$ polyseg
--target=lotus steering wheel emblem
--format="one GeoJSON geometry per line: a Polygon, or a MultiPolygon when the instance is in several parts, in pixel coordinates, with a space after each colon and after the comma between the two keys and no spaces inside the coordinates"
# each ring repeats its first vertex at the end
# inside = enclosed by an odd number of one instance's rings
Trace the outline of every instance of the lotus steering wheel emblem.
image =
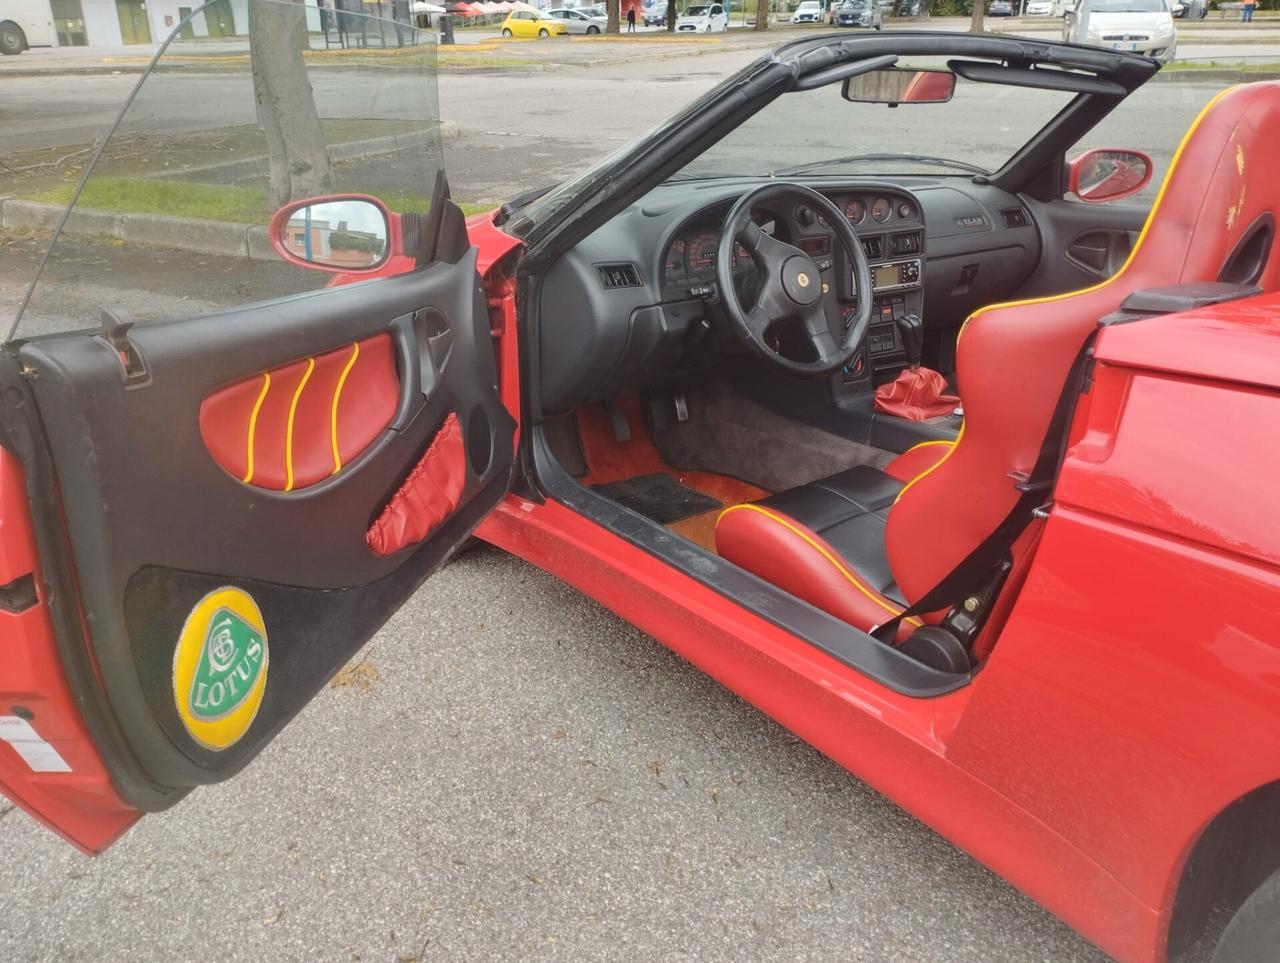
{"type": "Polygon", "coordinates": [[[797,277],[797,283],[802,288],[807,288],[810,282],[809,276],[804,272],[800,272],[797,277]]]}

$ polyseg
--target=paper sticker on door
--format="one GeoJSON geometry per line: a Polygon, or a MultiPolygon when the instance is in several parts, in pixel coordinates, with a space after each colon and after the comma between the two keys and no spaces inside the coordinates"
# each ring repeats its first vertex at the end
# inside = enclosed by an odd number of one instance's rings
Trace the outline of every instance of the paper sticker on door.
{"type": "Polygon", "coordinates": [[[174,698],[179,715],[192,738],[207,749],[222,750],[234,745],[248,731],[260,707],[267,680],[269,655],[266,628],[260,611],[251,596],[237,588],[223,587],[204,597],[194,608],[184,624],[174,655],[173,672],[174,698]]]}

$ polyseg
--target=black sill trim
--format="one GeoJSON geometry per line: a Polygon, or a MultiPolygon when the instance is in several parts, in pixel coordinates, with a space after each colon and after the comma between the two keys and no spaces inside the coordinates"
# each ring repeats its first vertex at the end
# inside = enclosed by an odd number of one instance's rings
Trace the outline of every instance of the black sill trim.
{"type": "Polygon", "coordinates": [[[933,698],[958,690],[972,681],[973,673],[956,674],[940,672],[918,662],[844,622],[804,602],[643,517],[579,485],[556,460],[547,443],[540,424],[527,433],[537,480],[545,494],[734,602],[774,624],[894,692],[914,698],[933,698]]]}

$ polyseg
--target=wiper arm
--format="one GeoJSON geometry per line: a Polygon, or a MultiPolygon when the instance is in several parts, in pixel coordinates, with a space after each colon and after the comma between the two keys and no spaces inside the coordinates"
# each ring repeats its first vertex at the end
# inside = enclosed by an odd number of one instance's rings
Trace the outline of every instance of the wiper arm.
{"type": "Polygon", "coordinates": [[[928,155],[904,153],[870,153],[841,157],[784,168],[774,171],[771,176],[775,176],[805,173],[823,168],[847,163],[893,161],[908,161],[955,169],[977,174],[989,174],[985,169],[964,162],[928,155]]]}

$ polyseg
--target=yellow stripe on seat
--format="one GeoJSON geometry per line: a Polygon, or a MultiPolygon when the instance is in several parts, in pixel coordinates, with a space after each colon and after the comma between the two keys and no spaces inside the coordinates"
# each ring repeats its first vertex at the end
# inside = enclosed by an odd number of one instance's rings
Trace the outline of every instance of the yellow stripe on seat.
{"type": "MultiPolygon", "coordinates": [[[[744,503],[727,507],[717,518],[717,527],[725,516],[732,512],[744,510],[757,513],[779,524],[800,538],[823,557],[839,571],[841,575],[864,595],[892,615],[898,616],[904,609],[892,605],[879,594],[867,586],[824,546],[786,519],[758,505],[750,503],[744,503]]],[[[912,617],[904,620],[919,627],[923,624],[918,618],[912,617]]]]}
{"type": "Polygon", "coordinates": [[[315,360],[312,356],[308,360],[306,370],[301,378],[292,398],[289,410],[286,432],[286,485],[283,491],[287,492],[293,490],[294,484],[293,459],[293,440],[296,411],[300,397],[315,368],[315,360]]]}
{"type": "Polygon", "coordinates": [[[331,407],[331,439],[334,468],[332,474],[336,474],[342,469],[342,462],[339,448],[338,429],[338,414],[341,395],[347,379],[359,356],[359,343],[355,341],[352,345],[352,352],[343,369],[334,391],[331,407]]]}
{"type": "Polygon", "coordinates": [[[247,468],[246,473],[242,481],[247,484],[251,482],[255,471],[254,455],[256,426],[260,411],[269,391],[271,381],[269,373],[263,372],[263,383],[259,394],[252,409],[248,425],[247,436],[247,468]]]}

